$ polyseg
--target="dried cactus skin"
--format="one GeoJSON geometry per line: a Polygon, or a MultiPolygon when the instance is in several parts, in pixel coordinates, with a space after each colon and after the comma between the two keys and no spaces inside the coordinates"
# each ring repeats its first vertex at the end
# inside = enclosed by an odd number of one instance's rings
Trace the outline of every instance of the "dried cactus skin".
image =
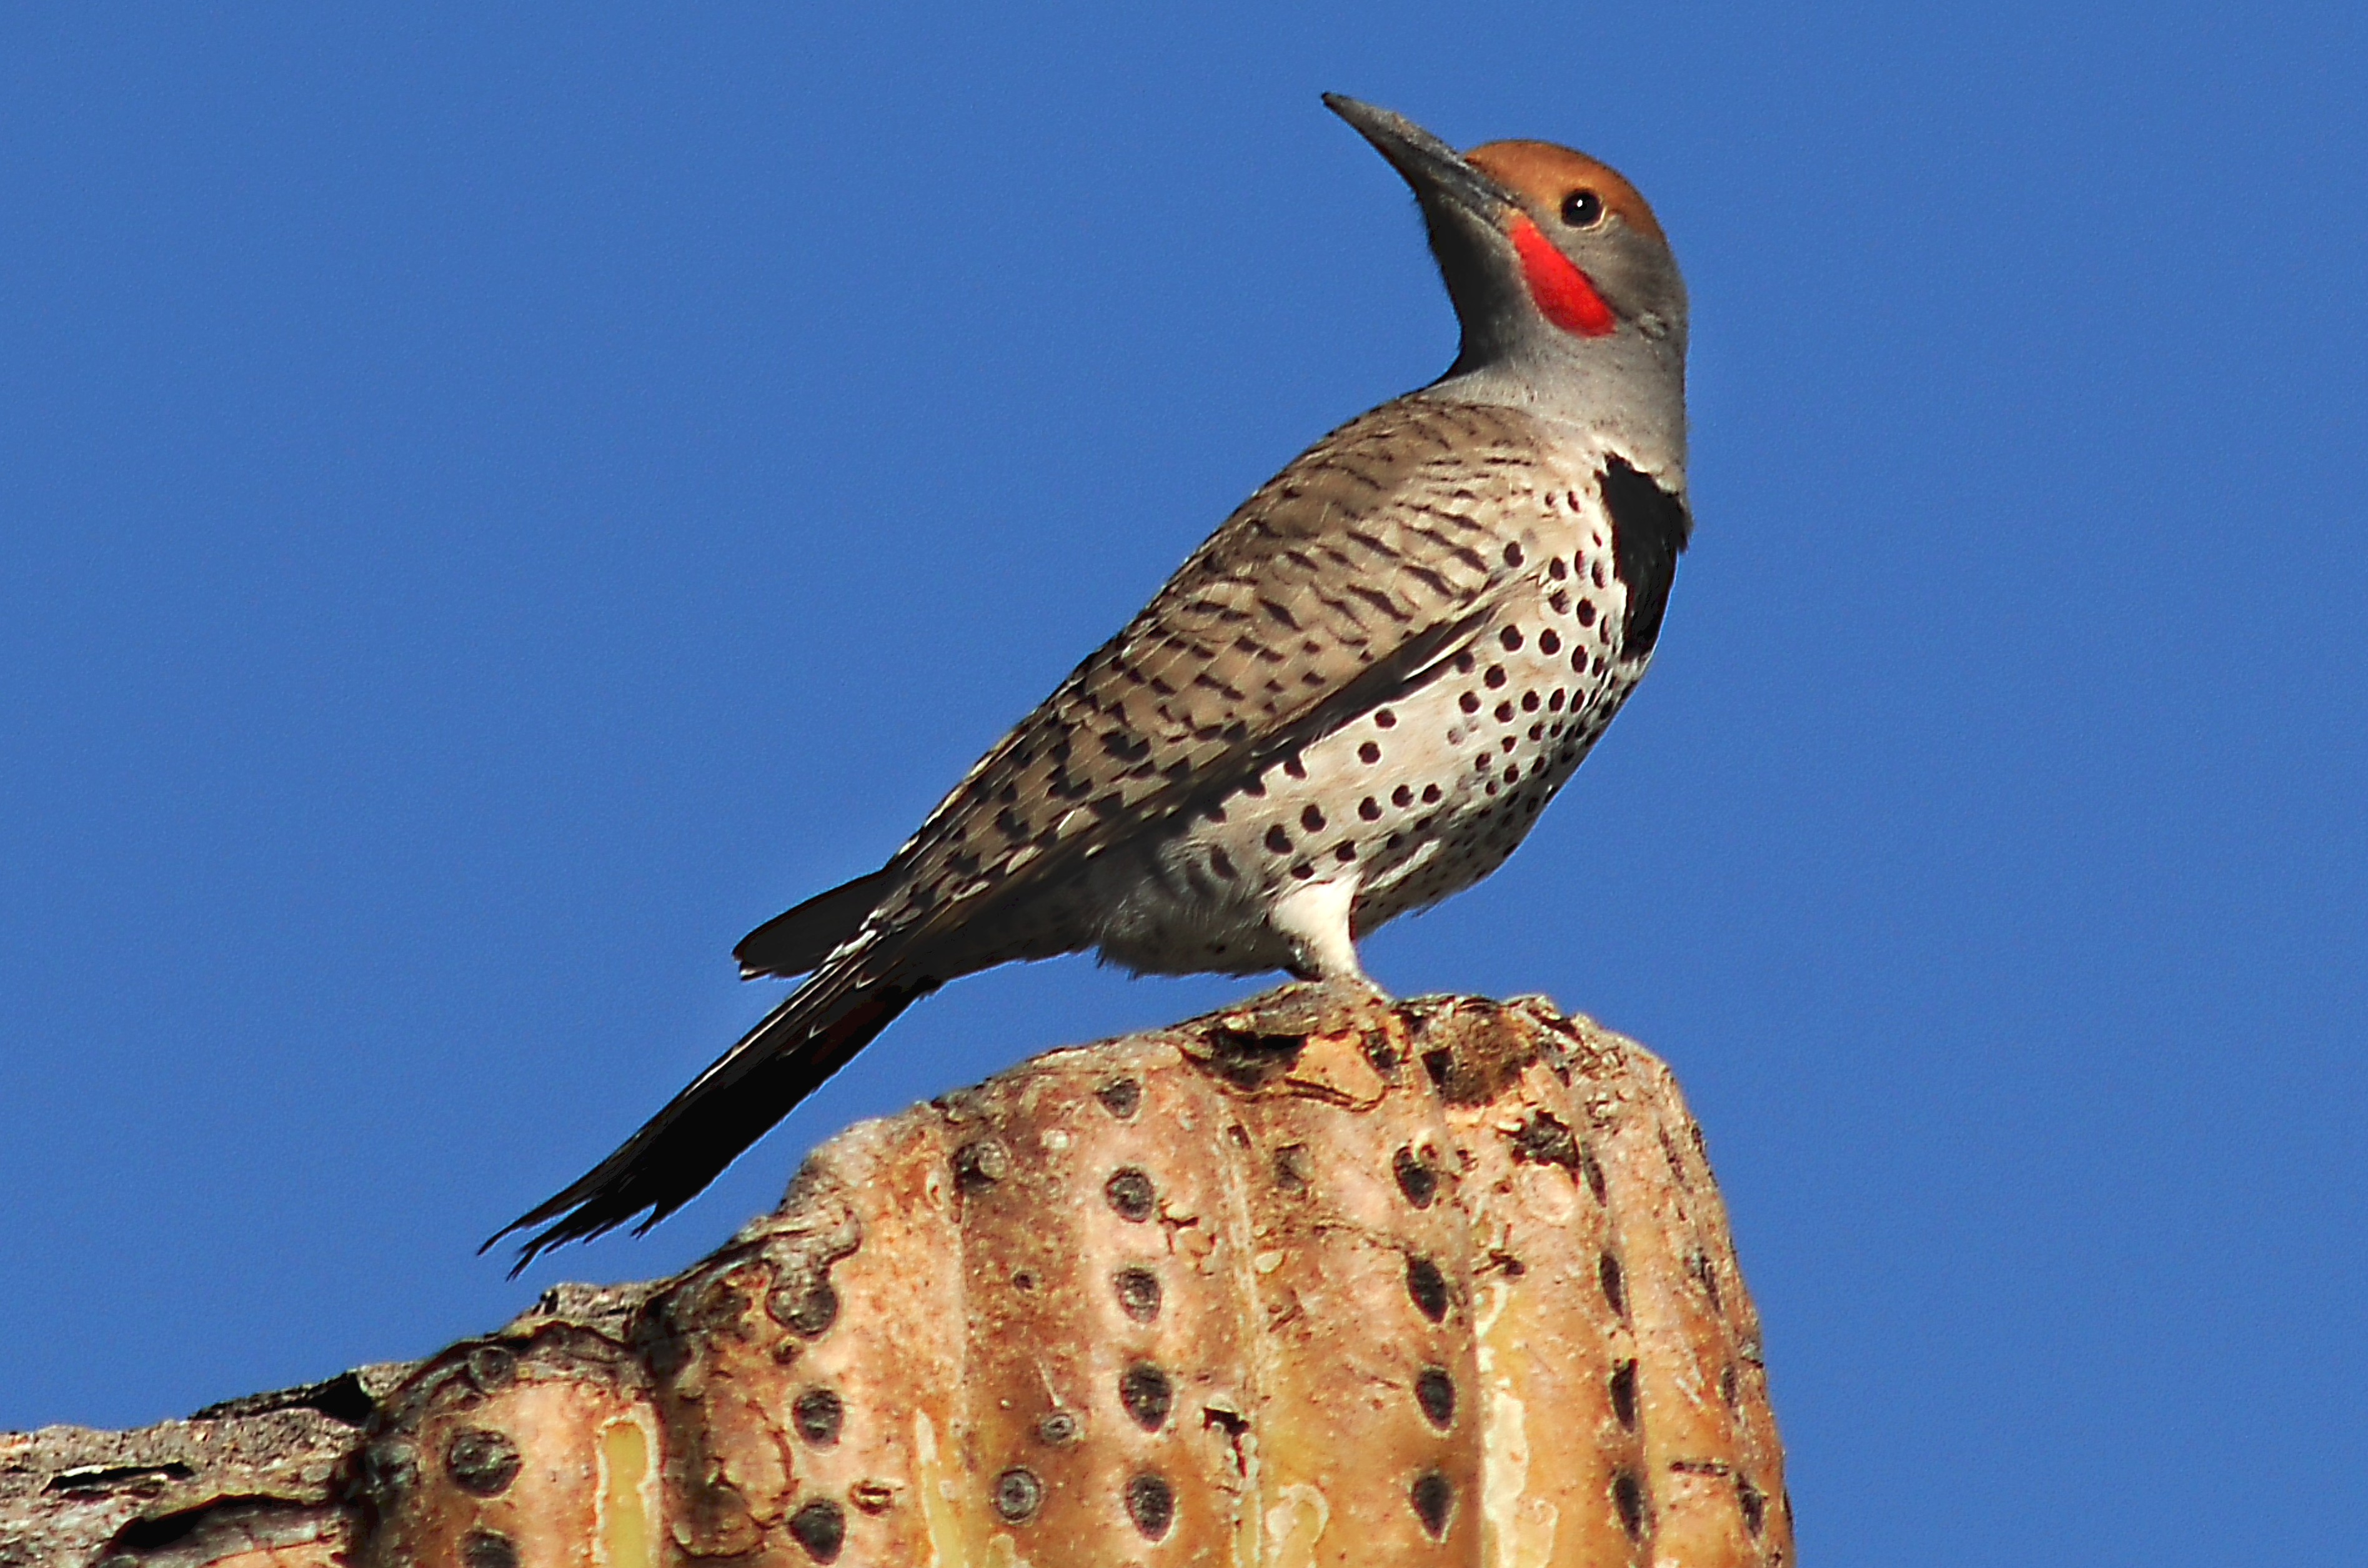
{"type": "MultiPolygon", "coordinates": [[[[457,1564],[476,1568],[650,1564],[1087,1566],[1790,1564],[1793,1536],[1759,1333],[1699,1133],[1665,1067],[1637,1044],[1542,1003],[1432,997],[1395,1006],[1360,990],[1298,985],[1167,1030],[1045,1055],[978,1087],[848,1131],[815,1151],[776,1212],[681,1276],[649,1286],[562,1289],[497,1335],[450,1347],[387,1392],[303,1517],[318,1528],[302,1540],[176,1562],[457,1564]]],[[[165,1562],[119,1530],[123,1562],[165,1562]]]]}

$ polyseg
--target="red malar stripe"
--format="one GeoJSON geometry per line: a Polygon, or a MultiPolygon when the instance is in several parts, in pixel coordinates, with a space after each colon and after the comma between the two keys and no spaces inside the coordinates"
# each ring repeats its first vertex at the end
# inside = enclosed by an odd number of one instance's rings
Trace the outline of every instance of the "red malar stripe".
{"type": "Polygon", "coordinates": [[[1610,335],[1617,326],[1613,313],[1585,274],[1553,244],[1526,214],[1516,214],[1509,230],[1533,301],[1548,320],[1565,330],[1589,337],[1610,335]]]}

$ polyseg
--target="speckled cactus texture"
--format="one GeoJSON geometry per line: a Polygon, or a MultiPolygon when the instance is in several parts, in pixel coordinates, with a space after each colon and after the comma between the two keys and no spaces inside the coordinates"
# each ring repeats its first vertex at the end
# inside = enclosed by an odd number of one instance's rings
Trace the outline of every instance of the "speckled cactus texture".
{"type": "Polygon", "coordinates": [[[1634,1043],[1537,1001],[1382,1001],[1346,988],[1295,986],[1175,1028],[1043,1056],[976,1089],[848,1131],[814,1153],[779,1210],[676,1279],[616,1288],[563,1287],[507,1328],[430,1358],[132,1435],[49,1431],[1,1442],[0,1562],[620,1568],[709,1562],[789,1568],[1120,1568],[1123,1565],[1731,1565],[1791,1563],[1793,1537],[1757,1324],[1698,1131],[1664,1065],[1634,1043]]]}

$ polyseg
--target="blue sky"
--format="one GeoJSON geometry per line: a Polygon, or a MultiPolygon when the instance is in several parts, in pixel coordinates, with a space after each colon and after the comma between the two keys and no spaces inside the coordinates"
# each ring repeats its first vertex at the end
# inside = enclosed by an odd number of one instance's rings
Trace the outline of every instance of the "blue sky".
{"type": "Polygon", "coordinates": [[[1648,683],[1518,858],[1488,884],[1368,945],[1394,990],[1542,991],[1647,1040],[1676,1064],[1707,1128],[1762,1312],[1804,1549],[1824,1563],[2335,1562],[2368,1498],[2363,1012],[2368,1004],[2368,560],[2360,498],[2368,483],[2368,26],[2357,8],[1989,6],[1220,8],[1149,19],[1099,8],[700,7],[12,9],[0,39],[0,1173],[13,1330],[0,1348],[0,1426],[140,1423],[491,1326],[552,1278],[642,1277],[680,1266],[768,1203],[809,1142],[1051,1046],[1165,1020],[1242,993],[1239,982],[1132,982],[1077,960],[963,982],[923,1006],[689,1210],[651,1237],[564,1255],[513,1284],[474,1243],[610,1148],[778,994],[732,980],[731,943],[789,902],[876,864],[983,747],[1134,608],[1244,494],[1326,427],[1440,369],[1454,330],[1395,176],[1315,100],[1328,87],[1398,108],[1451,139],[1554,138],[1622,166],[1656,201],[1693,287],[1696,533],[1648,683]]]}

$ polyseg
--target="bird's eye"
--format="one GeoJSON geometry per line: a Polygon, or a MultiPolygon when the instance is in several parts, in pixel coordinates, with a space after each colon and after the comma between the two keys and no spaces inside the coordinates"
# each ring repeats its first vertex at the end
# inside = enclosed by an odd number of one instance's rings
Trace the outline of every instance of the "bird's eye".
{"type": "Polygon", "coordinates": [[[1574,228],[1589,228],[1600,222],[1604,213],[1604,205],[1599,194],[1591,189],[1581,188],[1572,191],[1564,199],[1560,213],[1563,223],[1574,228]]]}

